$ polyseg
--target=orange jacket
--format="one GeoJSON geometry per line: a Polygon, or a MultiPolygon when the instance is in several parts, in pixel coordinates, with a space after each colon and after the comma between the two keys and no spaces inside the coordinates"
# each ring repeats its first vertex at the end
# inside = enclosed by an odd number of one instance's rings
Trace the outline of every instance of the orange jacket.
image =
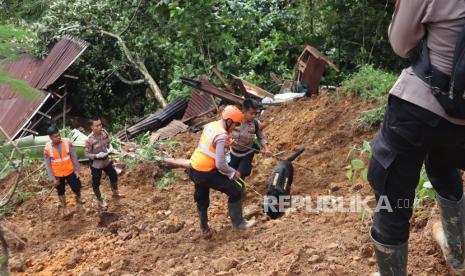
{"type": "Polygon", "coordinates": [[[206,125],[202,133],[198,146],[191,157],[190,161],[192,168],[198,171],[206,172],[211,171],[216,168],[216,150],[214,146],[214,141],[216,137],[227,132],[223,127],[220,121],[216,121],[210,123],[206,125]]]}
{"type": "Polygon", "coordinates": [[[72,145],[70,141],[63,139],[61,146],[61,151],[62,155],[61,157],[57,149],[52,145],[52,141],[49,141],[44,148],[44,155],[50,157],[51,165],[52,170],[55,177],[62,177],[70,175],[74,172],[74,168],[70,152],[70,148],[72,145]]]}

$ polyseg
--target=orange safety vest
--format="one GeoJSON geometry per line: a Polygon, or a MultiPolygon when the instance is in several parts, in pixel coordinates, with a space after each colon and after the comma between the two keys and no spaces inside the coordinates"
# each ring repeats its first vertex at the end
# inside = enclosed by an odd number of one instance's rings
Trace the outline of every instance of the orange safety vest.
{"type": "Polygon", "coordinates": [[[61,177],[68,176],[74,172],[74,168],[73,163],[71,159],[70,149],[71,143],[67,140],[64,138],[61,144],[61,149],[62,157],[56,148],[52,146],[52,141],[49,141],[46,145],[44,150],[51,159],[51,167],[55,177],[61,177]]]}
{"type": "Polygon", "coordinates": [[[211,171],[216,168],[216,150],[214,147],[214,139],[219,135],[227,133],[220,121],[216,121],[210,123],[206,125],[202,133],[198,146],[191,157],[190,161],[192,168],[198,171],[207,172],[211,171]]]}

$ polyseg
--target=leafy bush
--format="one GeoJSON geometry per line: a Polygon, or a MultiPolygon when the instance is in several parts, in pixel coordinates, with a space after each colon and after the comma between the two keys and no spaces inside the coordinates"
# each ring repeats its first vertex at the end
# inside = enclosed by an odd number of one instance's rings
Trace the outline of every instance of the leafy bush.
{"type": "Polygon", "coordinates": [[[356,121],[355,124],[358,126],[363,126],[366,130],[370,130],[374,128],[379,126],[383,121],[384,118],[385,104],[383,104],[379,106],[368,110],[363,112],[362,113],[356,121]]]}
{"type": "MultiPolygon", "coordinates": [[[[345,167],[346,171],[346,176],[354,185],[358,181],[367,183],[368,165],[367,165],[372,156],[372,150],[370,145],[368,141],[363,141],[362,146],[352,145],[351,149],[347,156],[348,160],[353,154],[353,152],[357,152],[358,156],[352,159],[349,164],[345,167]],[[366,164],[364,160],[368,160],[366,164]]],[[[416,186],[415,197],[413,207],[417,210],[423,210],[422,202],[423,203],[429,200],[434,202],[436,198],[434,190],[427,176],[424,165],[420,173],[420,177],[418,182],[416,186]]],[[[365,216],[365,211],[363,211],[361,215],[362,220],[365,216]]]]}
{"type": "Polygon", "coordinates": [[[342,83],[342,87],[346,93],[350,93],[372,101],[375,101],[384,99],[397,79],[397,76],[393,74],[380,69],[376,69],[371,65],[366,65],[361,67],[355,74],[348,75],[342,83]]]}

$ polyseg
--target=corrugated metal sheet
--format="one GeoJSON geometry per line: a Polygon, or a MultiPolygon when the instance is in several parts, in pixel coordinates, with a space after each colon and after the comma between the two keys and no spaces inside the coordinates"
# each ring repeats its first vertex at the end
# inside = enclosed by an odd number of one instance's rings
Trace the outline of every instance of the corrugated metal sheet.
{"type": "Polygon", "coordinates": [[[123,140],[131,139],[139,134],[148,130],[157,130],[166,125],[174,119],[178,119],[182,117],[187,107],[187,99],[180,97],[169,103],[166,107],[148,116],[136,123],[122,130],[117,134],[120,139],[123,140]]]}
{"type": "MultiPolygon", "coordinates": [[[[58,79],[66,70],[82,53],[88,47],[88,43],[82,40],[70,37],[65,37],[54,46],[45,60],[39,60],[27,54],[21,56],[19,59],[4,65],[3,69],[17,79],[23,80],[33,87],[42,90],[46,89],[58,79]]],[[[27,99],[15,93],[8,87],[4,86],[0,86],[0,120],[0,124],[10,137],[16,137],[30,120],[42,106],[49,97],[49,93],[44,92],[33,99],[27,99]]]]}
{"type": "Polygon", "coordinates": [[[158,140],[162,140],[174,137],[176,135],[188,129],[188,126],[183,123],[182,122],[177,120],[173,120],[166,126],[157,130],[156,132],[152,132],[151,138],[150,141],[153,145],[158,140]]]}
{"type": "Polygon", "coordinates": [[[187,121],[195,117],[212,109],[213,106],[212,99],[209,95],[203,94],[197,90],[195,89],[192,94],[188,104],[188,106],[184,115],[182,119],[183,122],[187,121]]]}
{"type": "Polygon", "coordinates": [[[205,92],[221,99],[226,102],[238,105],[241,105],[244,99],[243,98],[225,91],[217,87],[212,83],[209,81],[205,79],[198,81],[191,79],[183,77],[180,78],[183,84],[190,86],[194,88],[205,92]]]}

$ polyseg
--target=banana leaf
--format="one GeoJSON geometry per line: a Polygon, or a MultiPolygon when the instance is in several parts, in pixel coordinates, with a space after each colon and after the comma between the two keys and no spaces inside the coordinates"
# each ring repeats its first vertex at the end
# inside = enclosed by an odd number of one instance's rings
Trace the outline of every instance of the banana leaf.
{"type": "MultiPolygon", "coordinates": [[[[31,135],[15,140],[15,141],[20,149],[23,150],[28,159],[43,159],[43,150],[47,142],[50,141],[49,136],[37,136],[31,135]]],[[[64,137],[71,140],[76,150],[79,161],[84,161],[88,160],[85,156],[85,142],[88,137],[77,129],[73,129],[71,132],[71,137],[64,137]]],[[[10,155],[13,150],[13,146],[11,144],[7,144],[0,147],[0,152],[8,156],[10,155]]]]}

